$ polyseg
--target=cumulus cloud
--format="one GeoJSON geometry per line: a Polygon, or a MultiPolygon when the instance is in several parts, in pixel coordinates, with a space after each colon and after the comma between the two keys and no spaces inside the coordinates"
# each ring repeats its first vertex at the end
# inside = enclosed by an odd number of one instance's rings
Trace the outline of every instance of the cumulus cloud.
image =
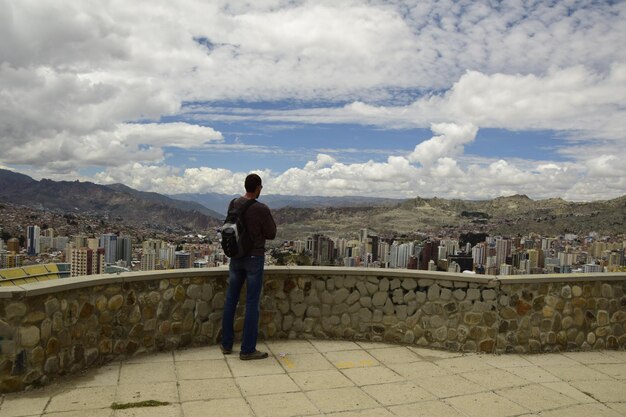
{"type": "Polygon", "coordinates": [[[94,178],[103,182],[123,182],[140,189],[171,192],[210,190],[228,192],[239,188],[243,173],[208,167],[183,169],[166,165],[171,148],[229,150],[237,148],[270,154],[281,150],[249,143],[227,143],[223,134],[212,127],[216,122],[295,123],[351,123],[395,129],[433,127],[433,137],[416,145],[412,153],[391,155],[385,160],[347,163],[339,153],[323,152],[314,160],[278,173],[261,167],[275,192],[305,194],[443,195],[462,197],[489,197],[517,191],[538,197],[560,195],[583,200],[603,193],[623,193],[626,176],[619,162],[625,159],[626,124],[626,49],[617,47],[626,37],[626,3],[509,2],[499,8],[477,1],[298,1],[278,0],[154,1],[149,7],[137,2],[62,1],[49,2],[0,0],[0,164],[72,178],[85,168],[104,167],[94,178]],[[475,139],[478,127],[517,130],[547,129],[562,132],[565,142],[557,158],[534,161],[501,160],[497,157],[475,162],[464,147],[475,139]],[[287,110],[260,110],[249,102],[282,102],[290,103],[287,110]]]}
{"type": "MultiPolygon", "coordinates": [[[[617,189],[624,184],[624,176],[617,175],[607,179],[605,171],[592,171],[592,163],[603,167],[604,160],[591,161],[589,167],[579,164],[548,161],[537,161],[469,158],[465,159],[461,153],[442,154],[424,164],[413,158],[411,153],[398,156],[390,156],[385,162],[344,163],[329,155],[321,154],[301,167],[293,167],[279,174],[268,170],[255,170],[264,178],[265,194],[284,194],[342,196],[349,195],[370,195],[390,197],[441,196],[452,198],[475,199],[491,198],[519,193],[528,195],[534,198],[548,198],[557,195],[573,200],[583,200],[607,198],[606,186],[598,187],[601,182],[610,182],[609,189],[617,189]]],[[[248,172],[236,172],[226,169],[215,169],[206,167],[179,170],[163,165],[151,165],[133,164],[120,169],[109,169],[106,174],[99,174],[95,180],[102,182],[122,182],[137,188],[172,194],[188,192],[217,192],[230,194],[240,192],[241,185],[248,172]]],[[[436,143],[443,139],[458,143],[469,140],[476,135],[476,128],[470,125],[443,124],[433,126],[434,136],[423,143],[436,143]]]]}
{"type": "Polygon", "coordinates": [[[408,157],[409,161],[419,163],[423,166],[428,166],[443,157],[456,156],[463,152],[462,146],[467,143],[471,142],[475,139],[478,128],[470,124],[461,126],[450,123],[435,124],[430,128],[434,133],[438,135],[417,145],[414,150],[408,157]]]}

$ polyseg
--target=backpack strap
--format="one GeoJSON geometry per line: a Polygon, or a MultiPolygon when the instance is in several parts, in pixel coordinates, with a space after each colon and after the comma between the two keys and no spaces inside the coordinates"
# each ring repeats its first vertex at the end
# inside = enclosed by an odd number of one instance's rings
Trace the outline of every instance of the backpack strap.
{"type": "Polygon", "coordinates": [[[257,200],[256,199],[252,199],[247,201],[239,208],[239,216],[243,216],[244,214],[251,205],[257,202],[257,200]]]}

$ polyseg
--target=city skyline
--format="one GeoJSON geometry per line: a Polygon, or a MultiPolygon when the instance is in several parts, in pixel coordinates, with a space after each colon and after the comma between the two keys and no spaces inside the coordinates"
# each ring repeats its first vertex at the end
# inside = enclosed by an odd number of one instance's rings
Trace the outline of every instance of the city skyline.
{"type": "Polygon", "coordinates": [[[171,194],[190,192],[239,193],[246,173],[256,171],[263,176],[266,194],[338,196],[351,195],[408,198],[416,196],[470,199],[485,199],[521,193],[536,199],[559,197],[572,201],[603,200],[622,196],[626,189],[626,55],[620,44],[626,36],[625,2],[504,2],[496,6],[481,2],[331,2],[325,1],[191,2],[161,3],[0,2],[0,144],[0,166],[35,177],[125,184],[136,189],[171,194]]]}

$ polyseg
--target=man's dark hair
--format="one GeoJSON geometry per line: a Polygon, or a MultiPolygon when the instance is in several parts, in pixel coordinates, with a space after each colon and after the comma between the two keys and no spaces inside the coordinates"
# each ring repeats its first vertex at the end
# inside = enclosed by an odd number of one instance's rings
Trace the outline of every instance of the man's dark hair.
{"type": "Polygon", "coordinates": [[[250,174],[246,177],[245,182],[245,188],[246,192],[255,192],[255,191],[257,187],[258,186],[262,185],[262,181],[259,175],[255,174],[250,174]]]}

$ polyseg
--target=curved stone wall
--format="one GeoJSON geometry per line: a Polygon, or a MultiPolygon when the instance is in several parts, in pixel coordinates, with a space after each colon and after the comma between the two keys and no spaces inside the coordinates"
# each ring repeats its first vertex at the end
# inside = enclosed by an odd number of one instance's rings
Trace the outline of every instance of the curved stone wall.
{"type": "MultiPolygon", "coordinates": [[[[305,267],[267,267],[260,321],[260,337],[265,338],[336,338],[410,344],[447,350],[496,353],[594,349],[626,349],[626,274],[604,274],[503,277],[401,270],[305,267]]],[[[59,376],[139,353],[218,343],[228,271],[220,268],[138,273],[73,278],[13,287],[0,287],[0,391],[5,392],[23,389],[28,386],[45,384],[59,376]]],[[[240,310],[235,326],[239,333],[243,326],[240,310]]]]}

